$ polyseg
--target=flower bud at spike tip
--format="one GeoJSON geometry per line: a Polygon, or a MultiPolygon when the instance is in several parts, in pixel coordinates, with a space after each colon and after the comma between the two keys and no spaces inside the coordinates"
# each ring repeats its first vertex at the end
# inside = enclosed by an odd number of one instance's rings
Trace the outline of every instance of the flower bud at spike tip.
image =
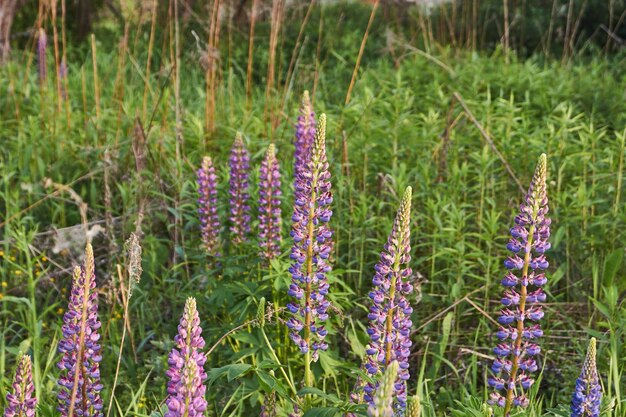
{"type": "Polygon", "coordinates": [[[315,114],[312,107],[308,91],[304,91],[298,118],[297,120],[294,145],[294,177],[306,166],[313,143],[315,139],[316,125],[315,114]]]}
{"type": "Polygon", "coordinates": [[[395,417],[393,403],[395,384],[398,372],[399,366],[397,361],[392,361],[385,371],[383,379],[375,393],[373,402],[368,409],[368,417],[395,417]]]}
{"type": "Polygon", "coordinates": [[[575,390],[572,399],[571,412],[571,417],[599,417],[602,395],[602,388],[600,384],[596,364],[596,339],[592,337],[590,341],[581,373],[576,382],[575,390]]]}
{"type": "Polygon", "coordinates": [[[32,366],[30,356],[26,355],[21,355],[18,360],[14,378],[11,387],[7,393],[6,397],[7,403],[4,413],[4,417],[34,417],[36,408],[37,400],[34,396],[34,387],[32,377],[32,366]]]}
{"type": "Polygon", "coordinates": [[[262,297],[259,302],[257,312],[257,321],[260,327],[264,327],[265,325],[265,311],[266,301],[265,297],[262,297]]]}

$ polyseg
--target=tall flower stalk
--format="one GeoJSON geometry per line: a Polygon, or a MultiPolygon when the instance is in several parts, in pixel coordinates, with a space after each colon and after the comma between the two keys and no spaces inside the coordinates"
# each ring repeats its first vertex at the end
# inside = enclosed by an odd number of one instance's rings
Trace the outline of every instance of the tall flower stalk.
{"type": "Polygon", "coordinates": [[[4,417],[34,417],[37,401],[34,395],[34,388],[32,374],[32,368],[30,356],[23,354],[18,360],[14,378],[12,383],[11,390],[6,394],[7,405],[4,412],[4,417]]]}
{"type": "Polygon", "coordinates": [[[270,144],[260,168],[259,175],[259,242],[261,249],[261,255],[267,259],[271,259],[279,255],[282,237],[281,234],[281,208],[280,204],[281,190],[281,179],[278,161],[275,154],[275,148],[273,144],[270,144]]]}
{"type": "Polygon", "coordinates": [[[599,417],[602,395],[602,390],[599,379],[596,363],[596,338],[591,338],[581,373],[576,381],[576,385],[572,400],[571,411],[571,417],[599,417]]]}
{"type": "Polygon", "coordinates": [[[99,331],[101,324],[98,318],[98,307],[95,276],[95,266],[92,246],[88,243],[86,247],[84,264],[81,268],[75,267],[73,277],[72,289],[62,328],[62,338],[59,343],[58,349],[62,356],[57,365],[61,372],[58,382],[61,388],[58,394],[59,405],[57,409],[63,417],[72,417],[76,415],[83,417],[102,417],[103,402],[100,393],[103,388],[100,377],[99,364],[102,358],[99,331]]]}
{"type": "MultiPolygon", "coordinates": [[[[412,272],[410,265],[410,224],[412,188],[407,187],[396,215],[392,229],[376,266],[373,281],[373,290],[369,293],[372,303],[368,317],[370,324],[368,330],[371,339],[366,352],[368,356],[365,365],[367,372],[373,376],[380,375],[392,361],[397,361],[399,366],[393,392],[395,408],[401,413],[406,408],[407,396],[406,381],[410,378],[408,360],[412,343],[410,339],[410,331],[412,324],[410,317],[413,310],[407,298],[413,290],[413,286],[408,280],[412,272]]],[[[364,398],[368,403],[373,404],[377,383],[369,382],[364,387],[364,398]]]]}
{"type": "Polygon", "coordinates": [[[168,381],[167,388],[168,397],[166,401],[168,409],[164,417],[202,417],[207,407],[207,402],[205,398],[206,389],[204,382],[208,377],[203,368],[207,358],[201,350],[205,347],[205,342],[201,335],[202,330],[196,306],[196,300],[190,297],[186,301],[183,314],[178,327],[178,334],[174,337],[175,345],[168,357],[169,370],[167,372],[168,381]]]}
{"type": "Polygon", "coordinates": [[[494,350],[497,358],[492,365],[493,376],[489,378],[489,385],[497,390],[491,394],[490,403],[504,407],[504,415],[508,416],[513,406],[527,407],[529,401],[524,391],[529,389],[535,381],[529,375],[538,368],[535,358],[540,352],[540,348],[534,340],[544,335],[538,322],[544,315],[540,304],[547,298],[541,287],[547,282],[543,271],[549,266],[544,254],[550,247],[550,219],[546,216],[548,212],[548,201],[546,189],[547,165],[546,155],[541,154],[527,194],[520,208],[520,212],[515,218],[515,224],[510,233],[512,237],[506,247],[513,253],[504,263],[508,271],[501,283],[506,289],[501,300],[503,305],[498,320],[501,326],[496,335],[500,342],[494,350]]]}
{"type": "Polygon", "coordinates": [[[325,148],[326,115],[321,115],[309,161],[296,177],[294,211],[292,218],[293,224],[291,234],[293,245],[290,257],[293,261],[289,270],[292,275],[292,281],[288,294],[295,299],[286,306],[292,314],[287,322],[291,338],[305,355],[305,386],[312,386],[311,361],[316,361],[320,350],[326,350],[328,346],[325,340],[327,333],[323,323],[328,317],[327,311],[330,305],[326,297],[329,287],[326,275],[332,270],[328,260],[332,247],[332,233],[328,225],[332,215],[330,207],[332,200],[329,166],[325,148]]]}
{"type": "Polygon", "coordinates": [[[208,255],[212,257],[220,257],[219,246],[220,223],[219,221],[217,207],[217,177],[212,160],[209,156],[204,156],[201,167],[197,170],[198,198],[198,213],[201,225],[201,234],[204,247],[208,255]]]}
{"type": "Polygon", "coordinates": [[[47,64],[46,57],[47,41],[47,37],[44,29],[40,27],[37,40],[37,55],[38,71],[39,79],[42,84],[44,83],[47,77],[47,64]]]}
{"type": "Polygon", "coordinates": [[[249,183],[249,154],[244,144],[242,135],[238,131],[231,152],[229,161],[230,169],[229,189],[230,199],[230,222],[231,240],[233,244],[237,245],[242,243],[247,240],[247,236],[250,231],[250,220],[249,193],[248,189],[249,183]]]}
{"type": "Polygon", "coordinates": [[[316,126],[315,114],[313,110],[308,91],[304,91],[297,121],[296,128],[294,146],[295,144],[294,155],[294,177],[306,166],[310,151],[315,138],[316,126]]]}

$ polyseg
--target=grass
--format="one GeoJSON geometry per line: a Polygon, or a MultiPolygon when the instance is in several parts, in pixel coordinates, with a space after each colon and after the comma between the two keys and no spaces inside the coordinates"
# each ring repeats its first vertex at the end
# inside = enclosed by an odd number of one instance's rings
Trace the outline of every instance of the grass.
{"type": "MultiPolygon", "coordinates": [[[[384,33],[373,25],[349,104],[344,103],[369,12],[348,13],[316,8],[308,24],[290,85],[271,92],[276,103],[266,104],[269,26],[257,21],[251,107],[246,106],[247,31],[222,37],[214,132],[205,133],[205,76],[191,31],[182,29],[179,99],[176,95],[169,31],[157,31],[149,78],[145,79],[150,25],[131,28],[126,49],[117,47],[119,32],[104,24],[95,32],[97,85],[90,42],[68,48],[68,106],[58,109],[53,77],[40,88],[35,66],[27,67],[28,53],[18,53],[0,72],[0,169],[1,247],[0,268],[0,407],[4,407],[10,376],[19,350],[32,353],[40,416],[55,415],[56,349],[71,276],[85,243],[80,208],[85,206],[91,232],[110,227],[94,237],[103,329],[103,395],[107,404],[118,358],[122,358],[111,415],[158,415],[164,407],[166,359],[186,297],[195,295],[209,349],[209,416],[247,416],[257,412],[264,393],[275,389],[284,412],[302,381],[303,360],[280,323],[287,300],[289,240],[285,229],[284,254],[267,268],[259,261],[254,240],[241,249],[227,248],[222,271],[209,270],[202,253],[195,209],[195,172],[204,154],[212,154],[220,176],[220,217],[226,221],[227,155],[236,131],[242,131],[253,158],[252,197],[256,199],[256,172],[268,144],[275,142],[283,173],[285,225],[290,217],[293,126],[300,93],[317,83],[313,98],[317,113],[326,112],[329,122],[327,142],[334,193],[332,228],[335,232],[330,298],[338,310],[330,319],[330,348],[313,367],[316,388],[305,391],[315,406],[345,409],[367,341],[365,326],[373,268],[405,186],[413,186],[412,267],[417,274],[410,390],[421,394],[424,415],[477,416],[490,391],[485,385],[490,361],[508,229],[523,195],[506,165],[526,188],[537,156],[546,152],[553,228],[541,376],[528,416],[565,415],[589,335],[597,337],[607,416],[626,416],[623,388],[626,380],[626,280],[623,258],[626,224],[623,187],[626,107],[621,95],[626,85],[617,57],[576,61],[566,66],[537,57],[505,63],[500,51],[473,53],[439,47],[428,55],[399,44],[395,63],[384,50],[384,33]],[[143,221],[143,276],[125,312],[116,265],[126,265],[122,244],[132,230],[142,205],[147,213],[143,221]],[[141,116],[146,85],[149,115],[141,120],[146,136],[145,169],[137,172],[133,145],[137,144],[135,116],[141,116]],[[460,105],[448,109],[456,91],[501,154],[501,160],[460,105]],[[262,328],[254,325],[260,298],[265,297],[273,315],[262,328]],[[175,125],[177,101],[181,112],[180,136],[175,125]],[[122,355],[119,350],[125,322],[129,323],[122,355]],[[347,22],[334,28],[332,15],[347,22]]],[[[277,49],[277,86],[283,87],[295,37],[284,36],[277,49]]],[[[299,23],[286,23],[285,33],[299,33],[299,23]]]]}

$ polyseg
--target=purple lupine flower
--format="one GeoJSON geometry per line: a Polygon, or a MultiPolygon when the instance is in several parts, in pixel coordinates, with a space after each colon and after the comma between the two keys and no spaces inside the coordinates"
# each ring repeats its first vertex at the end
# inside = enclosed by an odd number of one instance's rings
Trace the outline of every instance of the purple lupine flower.
{"type": "Polygon", "coordinates": [[[276,394],[274,390],[270,393],[265,395],[264,401],[261,407],[261,411],[259,417],[277,417],[276,402],[276,394]]]}
{"type": "MultiPolygon", "coordinates": [[[[329,166],[326,155],[325,144],[326,116],[321,115],[309,161],[303,170],[298,174],[295,182],[293,224],[292,230],[290,234],[294,241],[290,257],[294,261],[288,271],[293,275],[288,294],[295,299],[286,306],[293,315],[286,323],[291,330],[290,337],[307,356],[305,366],[310,366],[309,359],[316,362],[319,350],[326,350],[328,346],[325,340],[327,331],[322,323],[328,318],[329,302],[326,298],[329,288],[326,274],[330,272],[329,256],[332,249],[332,233],[328,225],[332,212],[330,206],[332,199],[329,166]]],[[[304,380],[307,387],[312,382],[310,373],[304,380]]]]}
{"type": "Polygon", "coordinates": [[[249,197],[248,187],[249,169],[249,154],[244,144],[242,135],[238,131],[231,151],[229,163],[230,167],[229,191],[230,197],[230,222],[231,240],[233,244],[237,245],[247,240],[247,235],[250,231],[250,208],[248,203],[249,197]]]}
{"type": "MultiPolygon", "coordinates": [[[[395,409],[402,413],[406,407],[407,395],[406,381],[410,378],[408,360],[412,343],[410,339],[410,331],[412,324],[410,316],[413,311],[407,297],[413,290],[413,286],[408,280],[412,272],[410,265],[410,224],[412,187],[407,187],[396,215],[392,229],[378,262],[375,267],[376,272],[373,279],[373,290],[369,293],[372,303],[368,317],[370,324],[368,330],[371,340],[367,348],[366,371],[373,376],[380,375],[392,361],[397,361],[399,366],[393,392],[395,409]]],[[[364,400],[372,405],[378,382],[368,382],[364,388],[364,400]]]]}
{"type": "Polygon", "coordinates": [[[296,126],[295,139],[294,143],[295,147],[294,154],[294,177],[305,167],[309,157],[309,153],[314,141],[316,128],[315,114],[312,107],[308,91],[304,91],[302,98],[302,101],[296,126]]]}
{"type": "Polygon", "coordinates": [[[270,144],[260,168],[259,175],[259,242],[262,249],[261,255],[267,259],[272,259],[280,254],[280,247],[282,238],[281,233],[281,209],[280,205],[281,187],[279,164],[275,154],[275,148],[273,144],[270,144]]]}
{"type": "Polygon", "coordinates": [[[47,43],[47,37],[45,32],[43,28],[40,28],[39,31],[37,43],[38,72],[39,77],[40,81],[45,82],[47,75],[46,53],[47,43]]]}
{"type": "Polygon", "coordinates": [[[546,296],[541,287],[546,283],[544,271],[549,266],[544,254],[550,247],[550,219],[546,216],[548,212],[548,201],[546,189],[547,165],[546,155],[542,154],[539,160],[527,194],[524,201],[520,206],[520,213],[515,218],[515,224],[511,231],[512,238],[506,247],[513,253],[504,263],[509,270],[502,281],[505,291],[501,301],[503,305],[498,320],[501,326],[496,335],[499,340],[494,352],[498,357],[493,363],[491,368],[494,374],[488,381],[489,385],[495,389],[490,398],[490,403],[504,407],[504,415],[508,416],[513,406],[527,407],[529,401],[525,393],[535,381],[529,375],[539,367],[534,357],[540,353],[540,349],[534,340],[544,335],[538,322],[544,315],[540,304],[545,301],[546,296]],[[506,394],[501,394],[502,389],[506,394]]]}
{"type": "Polygon", "coordinates": [[[571,417],[599,417],[602,395],[602,388],[600,384],[596,364],[596,338],[591,338],[583,366],[582,372],[576,382],[576,387],[573,395],[571,409],[571,417]]]}
{"type": "Polygon", "coordinates": [[[92,246],[88,243],[86,247],[84,264],[82,268],[75,267],[70,297],[62,328],[62,338],[59,343],[58,349],[62,356],[56,366],[62,371],[57,383],[62,387],[58,394],[59,405],[57,409],[63,417],[97,417],[102,416],[103,403],[100,394],[103,387],[100,377],[99,362],[102,361],[99,331],[101,324],[98,318],[98,295],[96,291],[95,266],[92,246]]]}
{"type": "Polygon", "coordinates": [[[169,369],[166,374],[169,380],[167,386],[168,397],[166,401],[168,410],[163,417],[199,417],[203,415],[207,407],[205,396],[206,389],[204,382],[208,377],[203,368],[207,358],[201,350],[205,347],[205,342],[201,335],[202,330],[196,306],[196,299],[191,297],[186,300],[183,314],[178,327],[178,333],[174,338],[175,346],[170,353],[168,359],[169,369]]]}
{"type": "Polygon", "coordinates": [[[60,64],[59,67],[58,73],[61,90],[61,95],[64,100],[67,99],[67,91],[65,82],[67,77],[68,71],[67,65],[65,59],[62,59],[60,64]]]}
{"type": "Polygon", "coordinates": [[[4,417],[34,417],[37,401],[34,395],[34,387],[32,377],[32,368],[30,356],[23,354],[18,360],[12,385],[12,389],[6,394],[7,405],[4,412],[4,417]]]}
{"type": "Polygon", "coordinates": [[[201,166],[197,171],[198,197],[198,212],[201,225],[201,234],[204,247],[208,255],[214,257],[220,257],[219,244],[220,224],[217,209],[217,178],[212,160],[209,156],[205,156],[201,166]]]}

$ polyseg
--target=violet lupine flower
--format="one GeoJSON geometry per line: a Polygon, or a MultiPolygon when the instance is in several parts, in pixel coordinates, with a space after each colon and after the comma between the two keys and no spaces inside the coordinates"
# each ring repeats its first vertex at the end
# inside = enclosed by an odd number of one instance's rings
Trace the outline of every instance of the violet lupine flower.
{"type": "Polygon", "coordinates": [[[230,195],[230,222],[231,240],[233,244],[237,245],[242,243],[247,240],[246,236],[250,231],[250,208],[248,203],[249,197],[248,187],[249,169],[249,154],[244,144],[242,135],[238,131],[231,152],[229,161],[230,169],[229,191],[230,195]]]}
{"type": "Polygon", "coordinates": [[[47,44],[47,37],[45,32],[43,28],[40,28],[39,31],[37,43],[38,72],[39,78],[41,82],[45,81],[47,76],[46,52],[47,44]]]}
{"type": "Polygon", "coordinates": [[[599,417],[602,395],[602,391],[596,366],[596,338],[591,338],[583,366],[582,372],[576,382],[576,387],[573,395],[571,409],[571,417],[599,417]]]}
{"type": "Polygon", "coordinates": [[[169,369],[166,374],[169,380],[167,386],[168,397],[166,401],[168,410],[163,417],[199,417],[203,415],[207,407],[205,396],[206,389],[204,382],[207,377],[204,367],[206,360],[205,354],[201,350],[205,347],[205,342],[201,335],[202,331],[196,306],[196,299],[191,297],[186,300],[183,314],[178,327],[178,333],[174,338],[175,346],[170,353],[168,359],[169,369]]]}
{"type": "Polygon", "coordinates": [[[275,148],[273,144],[270,144],[260,168],[259,175],[259,242],[262,249],[261,255],[268,259],[272,259],[280,254],[280,247],[282,238],[281,233],[281,209],[280,205],[281,187],[279,164],[275,154],[275,148]]]}
{"type": "Polygon", "coordinates": [[[34,387],[32,377],[32,368],[30,356],[23,354],[18,360],[12,385],[12,389],[6,394],[7,405],[4,412],[4,417],[34,417],[37,401],[34,395],[34,387]]]}
{"type": "Polygon", "coordinates": [[[260,417],[277,417],[276,402],[276,394],[274,390],[270,393],[265,395],[264,401],[261,407],[260,417]]]}
{"type": "MultiPolygon", "coordinates": [[[[332,270],[328,260],[332,247],[332,233],[328,225],[333,212],[329,207],[332,202],[330,175],[325,146],[326,116],[321,115],[309,161],[296,177],[294,194],[295,200],[291,235],[294,242],[290,257],[294,261],[289,270],[292,275],[292,281],[288,294],[296,299],[286,306],[293,316],[286,322],[291,331],[290,336],[303,353],[313,361],[317,360],[319,350],[326,350],[328,346],[324,339],[328,332],[322,323],[329,317],[327,311],[330,305],[326,297],[329,287],[326,275],[332,270]]],[[[304,383],[309,386],[309,380],[304,383]]]]}
{"type": "MultiPolygon", "coordinates": [[[[368,330],[371,340],[366,352],[368,356],[365,365],[367,372],[374,376],[385,370],[392,361],[397,361],[399,366],[393,394],[395,407],[401,414],[406,407],[407,395],[406,381],[410,378],[408,360],[412,343],[410,339],[410,331],[412,324],[410,316],[413,311],[407,297],[413,290],[413,286],[408,280],[412,272],[410,265],[410,224],[412,187],[406,188],[390,234],[375,268],[376,272],[373,279],[374,288],[368,295],[373,301],[368,317],[370,324],[368,330]]],[[[364,388],[364,400],[371,405],[374,400],[374,394],[377,388],[377,383],[367,383],[364,388]]]]}
{"type": "Polygon", "coordinates": [[[540,304],[547,298],[541,287],[547,282],[543,271],[549,266],[544,254],[550,247],[550,219],[546,216],[548,212],[548,200],[546,190],[547,162],[545,154],[541,154],[527,194],[524,201],[520,206],[520,214],[515,217],[515,225],[511,230],[512,237],[507,246],[513,254],[504,263],[508,271],[501,283],[506,289],[500,303],[504,304],[497,321],[502,325],[496,335],[500,342],[493,351],[498,357],[492,365],[493,376],[487,381],[496,391],[491,394],[490,403],[504,407],[504,415],[508,416],[513,406],[527,407],[529,401],[524,392],[530,388],[535,381],[529,375],[538,368],[535,358],[540,352],[540,347],[533,341],[544,334],[537,322],[544,316],[540,304]],[[503,389],[504,395],[499,393],[503,389]]]}
{"type": "Polygon", "coordinates": [[[209,156],[205,156],[201,166],[197,171],[198,197],[198,212],[201,225],[201,232],[203,244],[206,251],[211,257],[220,257],[219,244],[220,224],[217,209],[217,178],[212,160],[209,156]]]}
{"type": "Polygon", "coordinates": [[[62,357],[56,366],[62,371],[57,383],[62,387],[58,394],[59,405],[57,409],[63,417],[102,417],[103,402],[100,393],[103,387],[100,377],[99,362],[102,361],[99,329],[101,324],[98,318],[98,295],[96,291],[95,270],[93,251],[91,244],[87,244],[83,268],[75,267],[70,297],[62,328],[62,338],[59,343],[58,349],[62,357]]]}
{"type": "Polygon", "coordinates": [[[66,84],[65,82],[67,77],[68,71],[67,65],[65,59],[62,59],[60,65],[59,64],[58,76],[61,89],[61,95],[64,100],[67,99],[67,93],[66,84]]]}
{"type": "Polygon", "coordinates": [[[294,154],[294,177],[305,167],[308,159],[310,150],[312,146],[315,137],[316,125],[315,114],[312,107],[308,91],[304,91],[302,98],[302,101],[296,127],[295,139],[294,143],[295,147],[294,154]]]}

